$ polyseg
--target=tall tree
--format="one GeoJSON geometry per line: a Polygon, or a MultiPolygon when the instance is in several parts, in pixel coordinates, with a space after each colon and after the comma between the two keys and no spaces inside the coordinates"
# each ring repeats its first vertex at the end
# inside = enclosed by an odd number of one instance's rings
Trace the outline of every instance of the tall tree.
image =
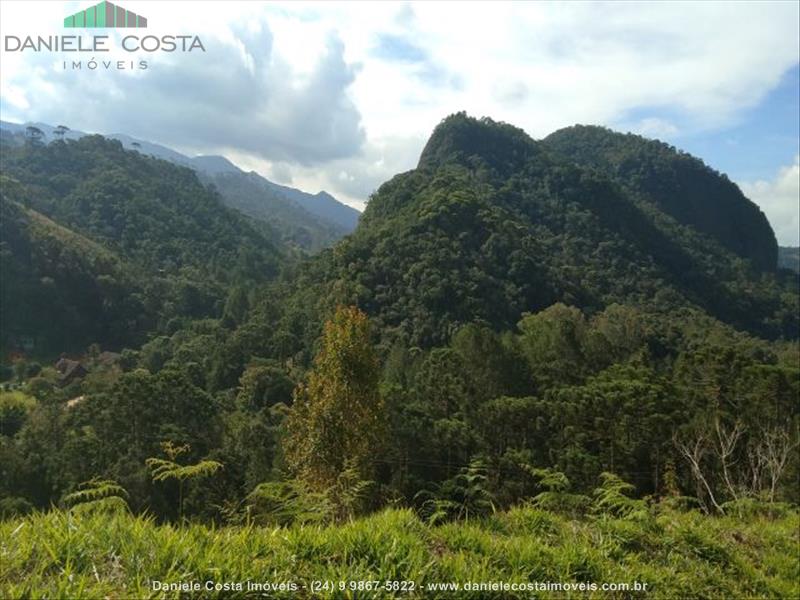
{"type": "Polygon", "coordinates": [[[379,362],[371,342],[370,325],[366,315],[355,307],[339,307],[331,320],[325,324],[321,347],[305,385],[299,385],[295,391],[294,404],[287,422],[287,434],[284,441],[284,450],[287,462],[291,469],[315,490],[329,489],[348,465],[357,468],[363,478],[371,471],[371,462],[382,441],[382,430],[385,422],[383,402],[378,390],[379,374],[379,362]]]}

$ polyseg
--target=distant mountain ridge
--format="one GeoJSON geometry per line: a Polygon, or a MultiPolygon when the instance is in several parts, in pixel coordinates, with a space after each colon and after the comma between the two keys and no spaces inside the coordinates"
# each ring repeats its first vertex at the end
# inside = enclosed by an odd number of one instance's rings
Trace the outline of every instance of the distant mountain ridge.
{"type": "MultiPolygon", "coordinates": [[[[177,164],[188,167],[198,172],[206,183],[214,183],[227,205],[253,218],[266,222],[289,243],[298,245],[307,250],[317,250],[332,243],[351,232],[357,224],[360,212],[340,202],[325,190],[315,194],[275,183],[254,172],[246,173],[222,155],[201,155],[190,157],[165,146],[132,137],[126,134],[115,133],[103,136],[120,141],[125,149],[134,150],[177,164]],[[242,189],[249,186],[246,197],[242,200],[242,189]]],[[[0,130],[24,135],[27,126],[35,126],[41,130],[47,143],[55,139],[56,126],[40,122],[19,124],[0,121],[0,130]]],[[[65,131],[63,138],[75,140],[90,134],[72,129],[65,131]]]]}
{"type": "Polygon", "coordinates": [[[339,202],[327,192],[323,191],[312,194],[293,188],[274,183],[263,179],[272,189],[290,199],[297,202],[307,210],[344,228],[348,233],[355,229],[359,219],[360,213],[350,207],[339,202]]]}
{"type": "Polygon", "coordinates": [[[800,247],[779,247],[778,252],[778,267],[784,269],[788,269],[796,273],[800,273],[800,247]]]}
{"type": "MultiPolygon", "coordinates": [[[[198,171],[198,175],[204,183],[213,185],[220,193],[222,199],[225,204],[252,218],[266,223],[288,245],[310,251],[316,251],[331,245],[352,231],[353,227],[344,227],[309,210],[302,205],[302,198],[296,200],[279,191],[282,186],[273,183],[254,172],[247,173],[240,171],[220,171],[214,174],[198,171]]],[[[303,195],[312,196],[294,189],[296,198],[303,195]]]]}

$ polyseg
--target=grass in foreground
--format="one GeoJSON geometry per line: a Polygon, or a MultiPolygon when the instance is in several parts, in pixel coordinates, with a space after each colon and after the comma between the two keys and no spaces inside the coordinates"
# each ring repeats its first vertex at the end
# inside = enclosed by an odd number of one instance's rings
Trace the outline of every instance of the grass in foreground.
{"type": "Polygon", "coordinates": [[[44,597],[51,598],[255,597],[254,592],[208,591],[154,591],[151,581],[240,582],[248,581],[296,582],[299,591],[272,592],[261,597],[282,598],[327,597],[426,597],[521,598],[584,597],[713,598],[800,597],[800,517],[795,510],[779,518],[706,517],[699,514],[666,511],[638,519],[594,518],[577,520],[529,507],[519,507],[481,521],[428,527],[409,510],[389,510],[339,526],[300,526],[287,528],[184,526],[159,525],[146,518],[122,514],[76,515],[56,510],[0,523],[0,598],[44,597]],[[425,589],[431,582],[647,582],[649,592],[507,592],[444,592],[425,589]],[[365,581],[415,581],[414,592],[311,590],[312,581],[365,581]]]}

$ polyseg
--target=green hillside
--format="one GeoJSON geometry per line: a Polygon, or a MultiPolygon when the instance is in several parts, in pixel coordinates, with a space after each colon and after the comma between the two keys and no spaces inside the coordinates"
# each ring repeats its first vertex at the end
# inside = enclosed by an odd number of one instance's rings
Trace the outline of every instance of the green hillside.
{"type": "Polygon", "coordinates": [[[0,257],[3,276],[2,295],[2,326],[4,347],[17,346],[23,337],[29,337],[37,350],[63,351],[78,348],[82,349],[94,341],[102,341],[118,346],[131,339],[131,332],[143,332],[154,325],[155,313],[146,310],[142,296],[133,292],[139,286],[132,271],[118,256],[101,245],[54,222],[37,211],[27,208],[12,199],[20,190],[19,184],[5,179],[3,196],[0,200],[2,248],[0,257]]]}
{"type": "Polygon", "coordinates": [[[225,172],[210,176],[200,176],[216,187],[224,203],[250,217],[267,223],[275,233],[276,238],[290,246],[313,252],[329,246],[350,232],[332,221],[321,219],[290,199],[281,195],[272,184],[255,173],[225,172]]]}
{"type": "Polygon", "coordinates": [[[27,146],[15,152],[10,150],[3,154],[2,169],[24,185],[35,187],[36,194],[31,198],[31,207],[59,222],[104,243],[144,268],[177,271],[195,269],[222,282],[231,275],[231,267],[245,250],[256,252],[259,264],[252,274],[267,278],[275,272],[278,251],[240,216],[222,206],[218,197],[204,188],[191,170],[123,149],[121,143],[99,136],[87,136],[78,140],[39,146],[27,146]]]}
{"type": "Polygon", "coordinates": [[[220,315],[231,286],[244,282],[256,285],[275,277],[282,259],[276,245],[241,215],[223,206],[219,198],[199,182],[192,170],[122,149],[121,143],[89,135],[77,141],[55,142],[48,145],[5,146],[0,167],[5,182],[2,187],[4,263],[3,347],[23,335],[39,341],[39,353],[50,354],[83,347],[93,342],[120,347],[124,344],[139,345],[148,331],[164,327],[169,320],[220,315]]]}
{"type": "MultiPolygon", "coordinates": [[[[755,266],[775,265],[775,239],[759,212],[749,241],[761,248],[759,224],[763,222],[771,241],[758,259],[747,263],[701,229],[676,220],[666,198],[660,204],[645,201],[628,186],[594,168],[583,167],[550,151],[551,141],[537,142],[513,126],[459,114],[448,117],[435,129],[415,170],[395,176],[373,195],[355,233],[309,267],[303,287],[318,284],[340,303],[355,303],[376,319],[384,337],[426,347],[446,341],[457,327],[476,320],[498,329],[511,327],[524,312],[541,310],[559,300],[594,313],[613,303],[630,303],[652,307],[696,307],[732,326],[764,337],[798,337],[796,281],[760,272],[755,266]]],[[[723,178],[705,169],[698,173],[702,186],[710,182],[734,195],[730,209],[721,209],[715,221],[722,228],[738,228],[739,213],[753,207],[723,178]]],[[[664,168],[669,171],[673,155],[665,151],[664,168]]],[[[666,176],[663,185],[674,185],[666,176]]]]}
{"type": "MultiPolygon", "coordinates": [[[[300,249],[306,252],[313,252],[329,246],[355,228],[360,213],[323,191],[316,194],[306,193],[294,188],[273,183],[253,171],[245,173],[223,156],[214,155],[188,156],[161,145],[134,138],[125,134],[110,134],[102,137],[120,141],[125,149],[193,169],[203,185],[212,185],[217,189],[224,204],[266,225],[264,234],[291,252],[300,249]]],[[[63,139],[74,140],[91,135],[73,129],[63,130],[41,122],[21,124],[0,121],[0,145],[19,148],[26,145],[26,127],[31,126],[42,132],[41,143],[49,143],[63,139]]]]}
{"type": "Polygon", "coordinates": [[[751,260],[756,267],[768,271],[775,270],[777,263],[777,242],[766,217],[754,203],[745,198],[737,186],[725,176],[708,167],[699,159],[657,140],[651,140],[638,135],[617,133],[605,128],[593,126],[575,126],[559,130],[542,141],[547,149],[578,165],[595,168],[641,199],[654,205],[677,221],[710,236],[736,255],[751,260]]]}

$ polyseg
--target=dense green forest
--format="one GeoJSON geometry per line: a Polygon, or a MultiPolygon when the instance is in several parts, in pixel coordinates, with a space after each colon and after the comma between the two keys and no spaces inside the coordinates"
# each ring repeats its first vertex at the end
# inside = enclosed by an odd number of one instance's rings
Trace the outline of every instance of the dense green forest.
{"type": "Polygon", "coordinates": [[[297,202],[293,202],[282,196],[275,185],[255,173],[223,172],[212,175],[201,174],[201,180],[211,183],[217,188],[224,203],[248,216],[268,224],[276,236],[284,243],[303,250],[316,251],[331,245],[352,230],[312,214],[297,202]]]}
{"type": "MultiPolygon", "coordinates": [[[[223,204],[250,217],[262,227],[269,238],[284,246],[284,250],[294,253],[313,252],[331,245],[352,231],[358,222],[359,212],[340,202],[324,191],[312,194],[271,182],[254,171],[244,172],[224,157],[216,155],[187,156],[169,148],[122,134],[110,134],[102,137],[121,143],[124,148],[143,155],[162,159],[177,165],[191,168],[205,186],[213,185],[223,204]]],[[[16,124],[0,120],[0,146],[6,149],[22,147],[30,143],[29,127],[42,145],[52,142],[75,141],[91,135],[62,125],[54,126],[43,123],[16,124]]]]}
{"type": "Polygon", "coordinates": [[[765,216],[754,203],[745,198],[737,186],[724,175],[713,171],[700,160],[667,144],[632,134],[622,135],[601,127],[576,126],[554,132],[543,141],[548,148],[576,164],[593,167],[611,177],[640,201],[651,203],[680,223],[688,225],[710,236],[735,254],[749,259],[760,268],[772,271],[776,267],[777,249],[774,234],[765,216]]]}
{"type": "MultiPolygon", "coordinates": [[[[487,578],[547,578],[515,564],[538,552],[561,556],[553,575],[580,582],[615,577],[661,582],[663,597],[709,585],[720,595],[791,595],[800,564],[781,549],[763,574],[742,566],[795,542],[800,483],[800,350],[798,346],[798,275],[777,268],[777,244],[764,216],[724,177],[666,145],[597,128],[571,128],[538,142],[511,125],[458,113],[441,122],[426,145],[416,169],[396,176],[376,190],[354,233],[311,258],[292,253],[276,233],[232,210],[190,170],[122,149],[121,144],[96,137],[2,149],[2,329],[4,390],[0,399],[0,511],[5,519],[57,506],[59,511],[2,527],[23,539],[4,574],[13,595],[77,592],[24,567],[30,559],[57,569],[68,563],[86,587],[99,513],[115,513],[112,536],[165,541],[189,521],[196,540],[208,539],[210,524],[228,526],[232,552],[250,527],[288,527],[307,568],[321,561],[319,545],[359,543],[375,555],[337,559],[326,567],[399,580],[405,573],[376,563],[386,541],[369,538],[369,525],[336,525],[390,507],[372,520],[408,531],[407,576],[437,579],[478,564],[487,578]],[[46,559],[35,547],[46,528],[58,529],[63,510],[87,520],[46,559]],[[513,520],[549,542],[543,549],[518,541],[513,520]],[[662,557],[672,540],[694,557],[664,566],[662,557]],[[625,573],[611,568],[611,562],[640,551],[643,558],[625,573]],[[583,541],[574,548],[553,540],[569,528],[583,541]],[[671,581],[670,572],[701,569],[697,580],[671,581]],[[594,548],[595,537],[616,541],[594,548]]],[[[92,589],[103,594],[171,571],[140,564],[138,572],[92,589]]],[[[196,570],[208,569],[213,559],[199,556],[196,570]]]]}
{"type": "Polygon", "coordinates": [[[7,351],[22,337],[32,338],[36,356],[49,358],[65,351],[83,351],[91,342],[117,348],[141,345],[150,331],[179,328],[182,321],[218,315],[231,289],[239,285],[256,286],[276,276],[283,254],[268,231],[221,205],[217,195],[199,183],[193,171],[122,149],[121,143],[90,135],[77,141],[57,141],[50,144],[3,145],[2,167],[2,344],[7,351]]]}

